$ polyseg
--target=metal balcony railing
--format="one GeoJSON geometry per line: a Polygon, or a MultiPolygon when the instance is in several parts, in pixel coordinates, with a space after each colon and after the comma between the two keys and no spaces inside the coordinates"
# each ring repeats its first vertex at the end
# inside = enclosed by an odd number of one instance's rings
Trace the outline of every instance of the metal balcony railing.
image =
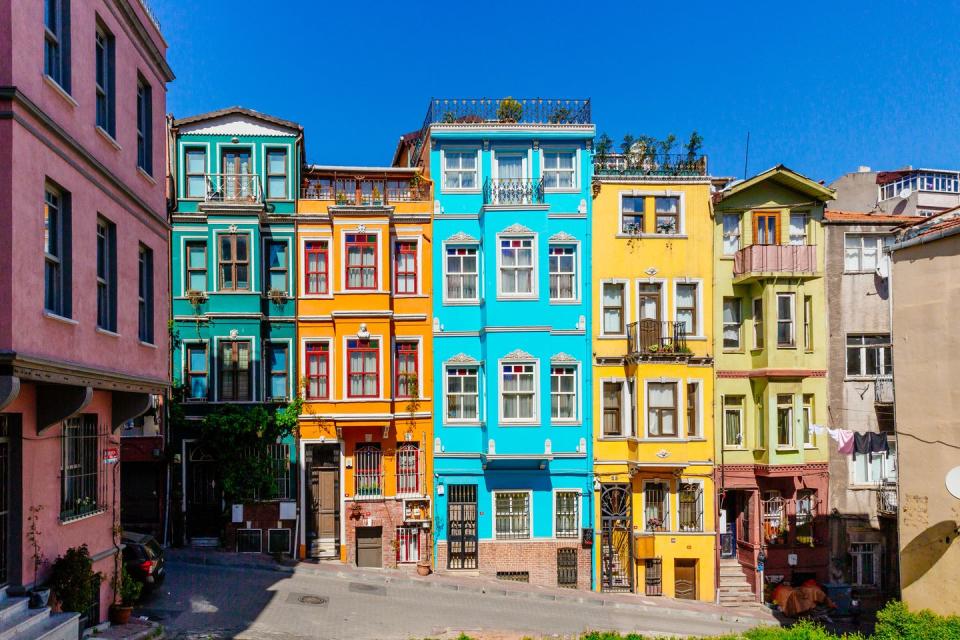
{"type": "Polygon", "coordinates": [[[688,355],[686,324],[681,322],[646,319],[627,325],[628,349],[630,355],[688,355]]]}
{"type": "Polygon", "coordinates": [[[262,193],[260,176],[256,174],[206,174],[205,178],[206,184],[205,201],[235,204],[257,204],[262,203],[262,193]]]}
{"type": "Polygon", "coordinates": [[[429,182],[414,183],[408,180],[337,180],[308,178],[301,189],[300,198],[307,200],[327,200],[338,206],[355,206],[359,203],[364,206],[380,206],[402,202],[431,201],[431,190],[429,182]]]}
{"type": "Polygon", "coordinates": [[[894,385],[892,377],[878,377],[875,381],[874,385],[875,395],[875,404],[880,405],[887,405],[894,404],[894,385]]]}
{"type": "Polygon", "coordinates": [[[692,156],[688,154],[670,154],[639,152],[632,152],[627,154],[617,153],[607,153],[595,156],[594,163],[594,173],[598,176],[707,176],[707,156],[692,156]]]}
{"type": "Polygon", "coordinates": [[[542,179],[492,179],[488,178],[483,185],[484,205],[527,205],[544,204],[544,191],[542,179]]]}
{"type": "Polygon", "coordinates": [[[812,274],[816,272],[816,245],[750,245],[736,252],[734,256],[734,276],[739,276],[757,273],[807,273],[812,274]]]}
{"type": "Polygon", "coordinates": [[[898,511],[898,499],[897,486],[896,482],[885,481],[878,483],[877,500],[877,510],[880,515],[896,515],[898,511]]]}
{"type": "Polygon", "coordinates": [[[567,124],[591,124],[591,108],[590,99],[546,98],[432,98],[424,123],[424,128],[434,123],[450,124],[491,123],[567,124]]]}

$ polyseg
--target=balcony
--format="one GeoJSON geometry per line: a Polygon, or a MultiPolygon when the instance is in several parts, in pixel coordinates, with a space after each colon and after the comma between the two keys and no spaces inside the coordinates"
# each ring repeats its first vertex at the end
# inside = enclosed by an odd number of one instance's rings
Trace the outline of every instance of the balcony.
{"type": "Polygon", "coordinates": [[[898,502],[897,483],[886,481],[878,483],[877,500],[877,510],[879,515],[896,517],[898,510],[898,502]]]}
{"type": "Polygon", "coordinates": [[[424,123],[424,129],[431,124],[517,123],[528,124],[591,124],[591,105],[589,99],[524,98],[505,97],[497,99],[485,98],[432,98],[424,123]]]}
{"type": "Polygon", "coordinates": [[[542,179],[488,179],[484,182],[483,193],[483,201],[485,206],[527,206],[544,204],[544,188],[542,179]]]}
{"type": "Polygon", "coordinates": [[[628,358],[639,360],[666,359],[674,360],[689,358],[691,353],[686,340],[686,326],[684,322],[664,321],[647,319],[627,325],[628,349],[628,358]]]}
{"type": "Polygon", "coordinates": [[[703,177],[708,175],[706,156],[698,156],[686,154],[664,154],[641,152],[637,151],[626,154],[618,153],[607,153],[595,156],[594,167],[594,175],[602,177],[633,177],[656,176],[687,177],[703,177]]]}
{"type": "Polygon", "coordinates": [[[875,380],[874,386],[875,396],[875,405],[890,405],[894,404],[894,385],[892,377],[880,377],[875,380]]]}
{"type": "Polygon", "coordinates": [[[210,203],[237,205],[258,205],[263,203],[260,175],[255,174],[205,174],[205,202],[210,203]]]}
{"type": "Polygon", "coordinates": [[[734,284],[742,284],[768,278],[781,277],[808,279],[819,277],[816,261],[816,245],[750,245],[734,253],[734,284]]]}
{"type": "Polygon", "coordinates": [[[328,201],[333,206],[363,206],[378,207],[387,206],[402,202],[423,202],[431,200],[431,189],[428,181],[417,178],[391,179],[370,179],[318,177],[309,176],[304,179],[300,194],[302,200],[328,201]]]}

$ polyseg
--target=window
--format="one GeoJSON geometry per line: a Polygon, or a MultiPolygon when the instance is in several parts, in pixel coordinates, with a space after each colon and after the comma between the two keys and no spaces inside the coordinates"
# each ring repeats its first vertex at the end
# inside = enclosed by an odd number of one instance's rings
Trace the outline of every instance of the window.
{"type": "Polygon", "coordinates": [[[577,419],[577,367],[567,365],[563,366],[555,365],[551,367],[551,418],[555,421],[573,421],[577,419]]]}
{"type": "Polygon", "coordinates": [[[680,225],[680,198],[676,196],[655,197],[656,233],[661,234],[677,234],[681,232],[680,225]]]}
{"type": "MultiPolygon", "coordinates": [[[[639,320],[654,320],[659,321],[661,318],[661,285],[658,283],[644,283],[642,282],[638,284],[638,303],[639,320]]],[[[659,340],[660,335],[660,329],[658,327],[654,329],[653,341],[659,340]]],[[[647,342],[643,338],[642,342],[647,342]]]]}
{"type": "Polygon", "coordinates": [[[116,321],[116,311],[117,307],[116,298],[116,226],[105,218],[99,217],[97,221],[97,243],[96,247],[97,267],[97,326],[101,329],[108,331],[115,332],[117,328],[116,321]]]}
{"type": "Polygon", "coordinates": [[[219,257],[219,272],[220,276],[219,289],[226,291],[250,291],[249,272],[249,234],[220,234],[219,239],[220,246],[219,257]]]}
{"type": "Polygon", "coordinates": [[[765,410],[762,401],[758,400],[755,407],[756,415],[756,444],[757,448],[762,449],[766,447],[766,423],[765,410]]]}
{"type": "Polygon", "coordinates": [[[47,311],[63,317],[71,317],[71,291],[70,282],[71,262],[70,258],[71,240],[69,204],[69,195],[48,184],[45,189],[44,218],[44,233],[45,247],[44,304],[47,311]]]}
{"type": "Polygon", "coordinates": [[[287,153],[285,149],[267,149],[266,154],[267,174],[266,178],[267,182],[267,199],[283,199],[287,198],[287,153]]]}
{"type": "Polygon", "coordinates": [[[701,483],[695,482],[680,482],[678,490],[679,531],[688,532],[698,532],[703,531],[703,488],[701,483]]]}
{"type": "Polygon", "coordinates": [[[473,301],[478,300],[478,268],[477,249],[464,247],[452,248],[446,248],[446,298],[450,301],[473,301]]]}
{"type": "Polygon", "coordinates": [[[847,334],[847,376],[867,377],[892,376],[892,347],[889,334],[855,335],[847,334]]]}
{"type": "Polygon", "coordinates": [[[851,543],[850,547],[851,563],[851,577],[853,585],[863,587],[878,587],[880,583],[879,578],[879,553],[880,545],[876,543],[851,543]]]}
{"type": "Polygon", "coordinates": [[[347,259],[346,272],[347,280],[345,288],[355,290],[364,290],[377,289],[377,268],[376,264],[377,238],[376,234],[345,234],[347,259]]]}
{"type": "Polygon", "coordinates": [[[814,424],[814,398],[813,394],[803,394],[803,406],[802,423],[804,438],[804,445],[810,447],[815,446],[815,435],[811,429],[812,424],[814,424]]]}
{"type": "Polygon", "coordinates": [[[139,340],[144,343],[152,344],[154,339],[154,308],[153,285],[153,250],[140,243],[138,254],[138,332],[139,340]]]}
{"type": "Polygon", "coordinates": [[[45,0],[44,9],[45,34],[44,65],[45,74],[60,85],[65,91],[70,92],[70,78],[71,74],[70,63],[70,0],[45,0]]]}
{"type": "Polygon", "coordinates": [[[737,214],[723,214],[722,219],[723,247],[723,255],[732,255],[740,249],[740,216],[737,214]]]}
{"type": "Polygon", "coordinates": [[[398,294],[416,294],[418,289],[417,284],[417,259],[418,249],[416,241],[397,241],[395,245],[394,257],[395,261],[394,272],[395,281],[393,290],[398,294]]]}
{"type": "Polygon", "coordinates": [[[558,538],[578,538],[580,535],[580,521],[579,510],[580,494],[576,491],[557,491],[555,494],[555,536],[558,538]]]}
{"type": "Polygon", "coordinates": [[[355,453],[354,475],[355,483],[355,497],[359,499],[368,498],[382,498],[383,484],[382,461],[382,452],[378,444],[365,444],[357,446],[355,453]]]}
{"type": "Polygon", "coordinates": [[[370,398],[379,396],[379,340],[375,339],[362,340],[358,339],[347,340],[348,376],[348,398],[370,398]]]}
{"type": "Polygon", "coordinates": [[[753,217],[754,223],[754,245],[773,245],[780,243],[779,213],[770,213],[756,212],[753,217]]]}
{"type": "Polygon", "coordinates": [[[789,220],[789,245],[807,245],[807,231],[808,215],[805,213],[791,213],[789,220]]]}
{"type": "Polygon", "coordinates": [[[813,300],[811,296],[804,296],[803,301],[803,329],[804,349],[807,351],[812,351],[813,347],[813,300]]]}
{"type": "Polygon", "coordinates": [[[396,559],[398,563],[409,563],[418,562],[420,558],[420,528],[411,526],[400,526],[396,528],[397,550],[397,555],[396,559]]]}
{"type": "Polygon", "coordinates": [[[656,481],[644,483],[644,530],[648,532],[661,532],[670,530],[669,513],[669,484],[665,482],[656,481]]]}
{"type": "Polygon", "coordinates": [[[777,446],[783,448],[792,448],[794,444],[793,414],[794,410],[793,403],[795,398],[790,394],[779,394],[777,397],[777,446]]]}
{"type": "Polygon", "coordinates": [[[115,40],[113,35],[103,26],[97,22],[95,37],[95,57],[96,125],[108,133],[111,137],[115,137],[115,40]]]}
{"type": "Polygon", "coordinates": [[[575,168],[575,152],[544,152],[543,180],[545,189],[572,189],[576,187],[575,168]]]}
{"type": "Polygon", "coordinates": [[[623,335],[625,331],[624,306],[624,299],[625,285],[622,283],[603,283],[603,334],[608,335],[623,335]]]}
{"type": "Polygon", "coordinates": [[[420,466],[420,456],[419,445],[414,442],[406,442],[397,446],[397,495],[420,495],[421,491],[420,482],[421,471],[420,466]]]}
{"type": "Polygon", "coordinates": [[[184,380],[187,398],[191,400],[206,400],[208,396],[208,368],[207,347],[205,343],[186,344],[186,369],[184,380]]]}
{"type": "Polygon", "coordinates": [[[185,272],[186,291],[191,291],[204,292],[207,288],[207,245],[205,241],[189,241],[185,244],[186,258],[186,274],[185,272]]]}
{"type": "Polygon", "coordinates": [[[776,297],[777,303],[777,343],[778,347],[795,347],[795,298],[793,293],[778,293],[776,297]]]}
{"type": "Polygon", "coordinates": [[[249,341],[222,341],[220,345],[219,377],[220,383],[220,400],[233,401],[251,401],[251,386],[250,345],[249,341]]]}
{"type": "Polygon", "coordinates": [[[444,188],[451,190],[472,190],[478,188],[477,165],[477,151],[444,151],[444,188]]]}
{"type": "Polygon", "coordinates": [[[867,234],[846,234],[844,244],[844,270],[849,273],[864,272],[874,272],[882,258],[883,248],[892,244],[894,239],[893,235],[867,234]]]}
{"type": "Polygon", "coordinates": [[[97,416],[92,413],[64,420],[63,424],[62,445],[62,467],[61,471],[62,483],[60,520],[79,517],[101,509],[101,500],[98,473],[100,462],[100,455],[97,428],[97,416]]]}
{"type": "Polygon", "coordinates": [[[532,421],[536,419],[537,389],[534,364],[502,364],[501,369],[501,387],[502,419],[506,421],[532,421]]]}
{"type": "Polygon", "coordinates": [[[744,443],[743,432],[743,415],[744,396],[724,396],[723,401],[723,428],[724,446],[733,448],[742,447],[744,443]]]}
{"type": "Polygon", "coordinates": [[[419,396],[418,359],[418,342],[398,342],[396,346],[395,361],[395,395],[399,398],[415,398],[419,396]]]}
{"type": "Polygon", "coordinates": [[[185,172],[186,188],[186,198],[203,199],[206,195],[206,151],[202,148],[187,148],[185,152],[186,164],[185,172]]]}
{"type": "Polygon", "coordinates": [[[268,399],[275,402],[288,400],[288,371],[289,351],[286,344],[274,342],[269,344],[267,349],[268,389],[267,393],[268,399]]]}
{"type": "Polygon", "coordinates": [[[678,284],[676,287],[676,321],[682,323],[688,336],[697,335],[699,330],[698,323],[698,316],[697,303],[698,293],[696,284],[678,284]]]}
{"type": "Polygon", "coordinates": [[[756,298],[752,300],[753,318],[753,348],[758,349],[763,348],[765,342],[764,338],[763,303],[762,298],[756,298]]]}
{"type": "Polygon", "coordinates": [[[617,437],[626,435],[624,431],[623,418],[623,382],[603,382],[603,435],[617,437]]]}
{"type": "Polygon", "coordinates": [[[628,235],[639,235],[643,233],[643,220],[644,214],[645,198],[641,196],[633,196],[623,195],[622,200],[621,227],[621,233],[628,235]]]}
{"type": "Polygon", "coordinates": [[[549,296],[551,301],[575,301],[578,297],[576,269],[577,265],[576,247],[568,246],[550,245],[549,250],[549,296]]]}
{"type": "Polygon", "coordinates": [[[686,386],[686,435],[692,438],[697,437],[700,431],[699,426],[699,420],[700,386],[699,382],[688,382],[686,386]]]}
{"type": "Polygon", "coordinates": [[[324,400],[330,398],[329,344],[324,342],[307,343],[305,352],[306,364],[306,395],[308,400],[324,400]]]}
{"type": "Polygon", "coordinates": [[[895,482],[897,478],[897,472],[896,439],[888,439],[889,451],[866,454],[853,453],[853,483],[858,484],[874,484],[888,482],[895,482]]]}
{"type": "Polygon", "coordinates": [[[648,416],[647,433],[648,437],[674,437],[678,436],[677,421],[677,383],[673,382],[663,383],[647,382],[647,406],[648,416]]]}
{"type": "Polygon", "coordinates": [[[307,294],[314,295],[329,294],[328,276],[329,272],[328,259],[328,247],[327,242],[311,241],[305,243],[305,289],[307,294]]]}
{"type": "Polygon", "coordinates": [[[495,538],[500,539],[525,539],[530,537],[530,494],[526,492],[494,492],[495,512],[495,538]]]}
{"type": "Polygon", "coordinates": [[[726,350],[741,350],[741,339],[742,321],[741,312],[742,304],[740,298],[723,298],[723,348],[726,350]]]}
{"type": "Polygon", "coordinates": [[[761,501],[762,519],[762,530],[765,544],[771,545],[784,544],[786,540],[787,524],[785,502],[778,491],[767,491],[761,501]]]}
{"type": "Polygon", "coordinates": [[[534,293],[535,265],[533,243],[533,238],[511,238],[500,240],[500,293],[508,296],[529,295],[534,293]]]}
{"type": "Polygon", "coordinates": [[[816,491],[809,489],[798,489],[795,500],[795,538],[797,543],[808,546],[813,546],[815,542],[814,531],[815,518],[817,513],[818,500],[816,491]]]}
{"type": "Polygon", "coordinates": [[[459,368],[449,367],[446,372],[447,380],[447,421],[476,421],[478,417],[478,370],[474,368],[459,368]]]}
{"type": "Polygon", "coordinates": [[[267,271],[265,275],[268,291],[273,291],[286,292],[288,287],[288,272],[289,268],[288,253],[289,244],[285,241],[269,241],[266,246],[267,250],[267,271]]]}
{"type": "Polygon", "coordinates": [[[152,137],[153,133],[152,126],[152,87],[138,74],[137,89],[137,166],[148,174],[152,174],[152,137]]]}

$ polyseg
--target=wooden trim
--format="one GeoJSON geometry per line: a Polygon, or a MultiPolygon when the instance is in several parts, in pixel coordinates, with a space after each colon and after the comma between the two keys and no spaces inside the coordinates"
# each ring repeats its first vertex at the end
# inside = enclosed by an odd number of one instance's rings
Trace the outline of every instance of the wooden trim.
{"type": "Polygon", "coordinates": [[[754,211],[752,214],[752,219],[753,235],[751,244],[755,245],[762,244],[774,244],[778,245],[781,243],[780,214],[778,211],[773,212],[769,211],[754,211]],[[761,243],[758,241],[760,236],[759,231],[761,219],[765,220],[773,217],[774,223],[774,243],[761,243]]]}

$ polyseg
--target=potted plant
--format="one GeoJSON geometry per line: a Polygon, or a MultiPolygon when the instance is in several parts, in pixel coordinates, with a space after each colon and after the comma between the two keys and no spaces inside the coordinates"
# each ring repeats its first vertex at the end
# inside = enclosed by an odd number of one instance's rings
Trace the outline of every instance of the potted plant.
{"type": "Polygon", "coordinates": [[[115,588],[116,598],[120,601],[112,603],[109,609],[109,619],[112,625],[121,625],[127,623],[132,613],[133,605],[139,600],[143,586],[140,582],[134,579],[128,572],[125,564],[121,564],[121,570],[115,574],[115,588]]]}
{"type": "Polygon", "coordinates": [[[341,191],[337,191],[335,198],[336,205],[345,205],[347,202],[347,198],[345,193],[341,191]]]}
{"type": "Polygon", "coordinates": [[[275,303],[279,304],[283,303],[287,296],[286,291],[279,289],[274,289],[272,288],[268,290],[267,297],[275,303]]]}
{"type": "Polygon", "coordinates": [[[523,111],[522,105],[516,100],[509,96],[500,101],[497,111],[497,117],[500,122],[509,123],[514,123],[519,122],[522,117],[523,111]]]}
{"type": "Polygon", "coordinates": [[[206,296],[205,292],[198,290],[190,289],[185,292],[185,296],[188,300],[192,306],[197,307],[201,304],[206,301],[206,296]]]}
{"type": "Polygon", "coordinates": [[[378,187],[374,186],[372,191],[371,198],[372,203],[374,206],[378,206],[382,205],[382,195],[378,187]]]}
{"type": "Polygon", "coordinates": [[[27,536],[32,549],[32,556],[34,564],[33,580],[34,584],[30,591],[29,607],[34,609],[46,607],[49,601],[51,590],[47,587],[39,587],[39,570],[43,563],[43,556],[40,544],[42,533],[38,526],[40,513],[44,509],[43,505],[30,505],[29,510],[30,514],[27,519],[29,523],[27,536]]]}
{"type": "Polygon", "coordinates": [[[81,614],[81,628],[85,628],[85,615],[98,601],[102,574],[93,571],[93,563],[86,544],[79,547],[69,548],[63,556],[57,558],[52,567],[50,585],[60,603],[63,612],[77,612],[81,614]]]}

